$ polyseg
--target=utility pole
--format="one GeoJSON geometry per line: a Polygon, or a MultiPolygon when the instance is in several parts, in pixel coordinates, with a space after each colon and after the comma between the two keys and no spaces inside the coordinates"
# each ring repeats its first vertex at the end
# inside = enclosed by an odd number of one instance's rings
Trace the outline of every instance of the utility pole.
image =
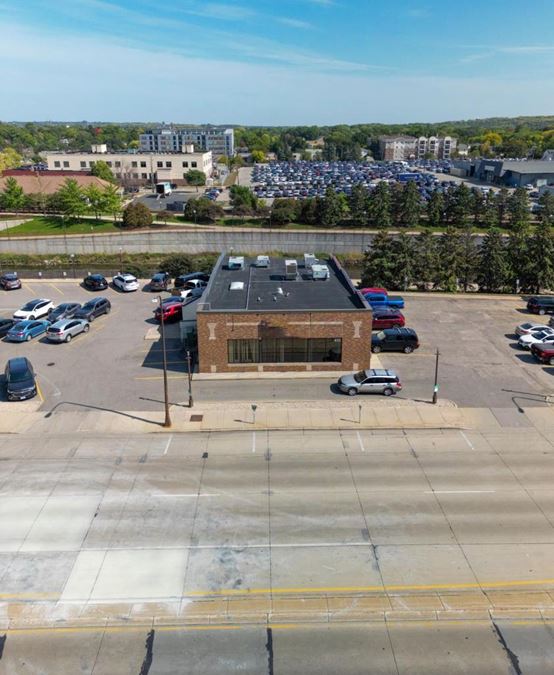
{"type": "Polygon", "coordinates": [[[436,404],[438,399],[438,389],[439,391],[438,378],[439,361],[440,353],[438,347],[436,353],[435,371],[434,382],[434,387],[432,401],[433,404],[436,404]]]}
{"type": "Polygon", "coordinates": [[[192,384],[192,377],[191,358],[191,354],[190,350],[187,350],[186,357],[187,361],[188,375],[188,407],[191,408],[193,407],[192,384]]]}
{"type": "Polygon", "coordinates": [[[169,407],[168,382],[167,373],[167,362],[165,336],[165,324],[163,312],[162,297],[158,296],[153,302],[157,302],[160,310],[161,337],[162,343],[162,351],[163,373],[164,396],[165,418],[163,425],[163,427],[171,427],[172,423],[171,422],[169,407]]]}

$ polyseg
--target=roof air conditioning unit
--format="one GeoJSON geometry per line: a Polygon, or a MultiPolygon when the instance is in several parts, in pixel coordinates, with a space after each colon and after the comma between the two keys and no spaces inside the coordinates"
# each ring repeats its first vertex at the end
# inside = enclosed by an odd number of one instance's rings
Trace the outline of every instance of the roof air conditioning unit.
{"type": "Polygon", "coordinates": [[[312,276],[314,280],[328,280],[330,276],[329,269],[327,265],[313,264],[311,270],[312,268],[312,276]]]}
{"type": "Polygon", "coordinates": [[[244,270],[244,256],[235,256],[233,257],[229,257],[227,266],[229,270],[244,270]]]}
{"type": "Polygon", "coordinates": [[[265,255],[258,255],[256,259],[255,266],[255,267],[262,268],[269,268],[270,264],[270,260],[269,256],[265,255]]]}
{"type": "Polygon", "coordinates": [[[285,278],[288,280],[296,280],[297,276],[297,267],[298,267],[296,259],[285,259],[285,278]]]}

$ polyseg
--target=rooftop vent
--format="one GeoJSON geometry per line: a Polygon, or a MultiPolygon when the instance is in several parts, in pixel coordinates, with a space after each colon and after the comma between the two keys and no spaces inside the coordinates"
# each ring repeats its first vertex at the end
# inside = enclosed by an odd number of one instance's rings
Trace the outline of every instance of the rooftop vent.
{"type": "Polygon", "coordinates": [[[255,266],[259,268],[268,268],[270,265],[270,260],[269,256],[265,255],[258,255],[256,259],[255,266]]]}
{"type": "Polygon", "coordinates": [[[244,290],[244,285],[245,285],[243,281],[235,281],[230,283],[229,290],[234,291],[240,291],[244,290]]]}
{"type": "Polygon", "coordinates": [[[288,280],[295,280],[297,276],[297,267],[298,267],[296,259],[285,259],[285,278],[288,280]]]}
{"type": "Polygon", "coordinates": [[[315,280],[328,280],[330,276],[329,269],[327,265],[313,264],[311,268],[312,272],[312,278],[315,280]]]}
{"type": "Polygon", "coordinates": [[[307,268],[311,268],[312,266],[313,265],[318,263],[319,261],[315,256],[314,254],[306,253],[304,253],[304,267],[307,268]]]}
{"type": "Polygon", "coordinates": [[[229,270],[244,270],[244,256],[235,256],[233,257],[229,257],[227,266],[229,270]]]}

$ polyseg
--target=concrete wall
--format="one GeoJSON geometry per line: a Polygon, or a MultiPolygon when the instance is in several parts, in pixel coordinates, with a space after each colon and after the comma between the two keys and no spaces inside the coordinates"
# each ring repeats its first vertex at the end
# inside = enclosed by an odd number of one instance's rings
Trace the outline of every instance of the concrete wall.
{"type": "MultiPolygon", "coordinates": [[[[109,253],[118,254],[121,248],[126,253],[152,252],[161,253],[184,252],[190,253],[213,252],[233,249],[237,252],[250,253],[281,251],[290,253],[319,252],[334,254],[363,253],[372,241],[375,234],[354,231],[332,230],[328,232],[298,231],[274,231],[250,229],[209,230],[186,231],[170,230],[107,234],[36,237],[1,237],[0,242],[0,252],[45,255],[63,253],[109,253]]],[[[476,243],[480,243],[482,236],[476,236],[476,243]]]]}

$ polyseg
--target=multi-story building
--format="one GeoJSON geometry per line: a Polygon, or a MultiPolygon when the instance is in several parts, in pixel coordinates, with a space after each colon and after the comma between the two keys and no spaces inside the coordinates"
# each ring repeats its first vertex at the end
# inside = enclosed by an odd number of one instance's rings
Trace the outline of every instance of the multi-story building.
{"type": "Polygon", "coordinates": [[[186,183],[186,175],[189,170],[196,169],[205,173],[207,177],[211,177],[213,171],[212,152],[192,152],[192,146],[184,146],[183,151],[175,152],[107,152],[105,145],[93,146],[93,152],[66,152],[58,151],[41,153],[46,158],[49,171],[63,169],[77,171],[90,171],[94,164],[100,160],[105,162],[119,181],[124,184],[144,184],[162,181],[168,181],[177,185],[182,185],[186,183]]]}
{"type": "Polygon", "coordinates": [[[167,127],[149,130],[140,135],[140,147],[143,152],[179,152],[184,146],[192,144],[196,152],[203,151],[211,151],[216,159],[221,156],[234,156],[234,132],[232,128],[208,127],[195,127],[181,128],[167,127]]]}
{"type": "Polygon", "coordinates": [[[411,159],[423,159],[429,157],[439,159],[449,159],[456,148],[457,143],[457,139],[448,136],[440,137],[435,136],[414,138],[407,136],[387,136],[379,138],[379,143],[381,158],[387,161],[403,161],[411,159]]]}
{"type": "Polygon", "coordinates": [[[223,253],[213,270],[207,288],[197,304],[196,319],[200,373],[217,373],[309,371],[356,371],[370,367],[371,351],[372,311],[366,300],[356,289],[336,259],[331,258],[322,265],[308,254],[301,260],[272,257],[262,261],[252,258],[227,256],[223,253]]]}

